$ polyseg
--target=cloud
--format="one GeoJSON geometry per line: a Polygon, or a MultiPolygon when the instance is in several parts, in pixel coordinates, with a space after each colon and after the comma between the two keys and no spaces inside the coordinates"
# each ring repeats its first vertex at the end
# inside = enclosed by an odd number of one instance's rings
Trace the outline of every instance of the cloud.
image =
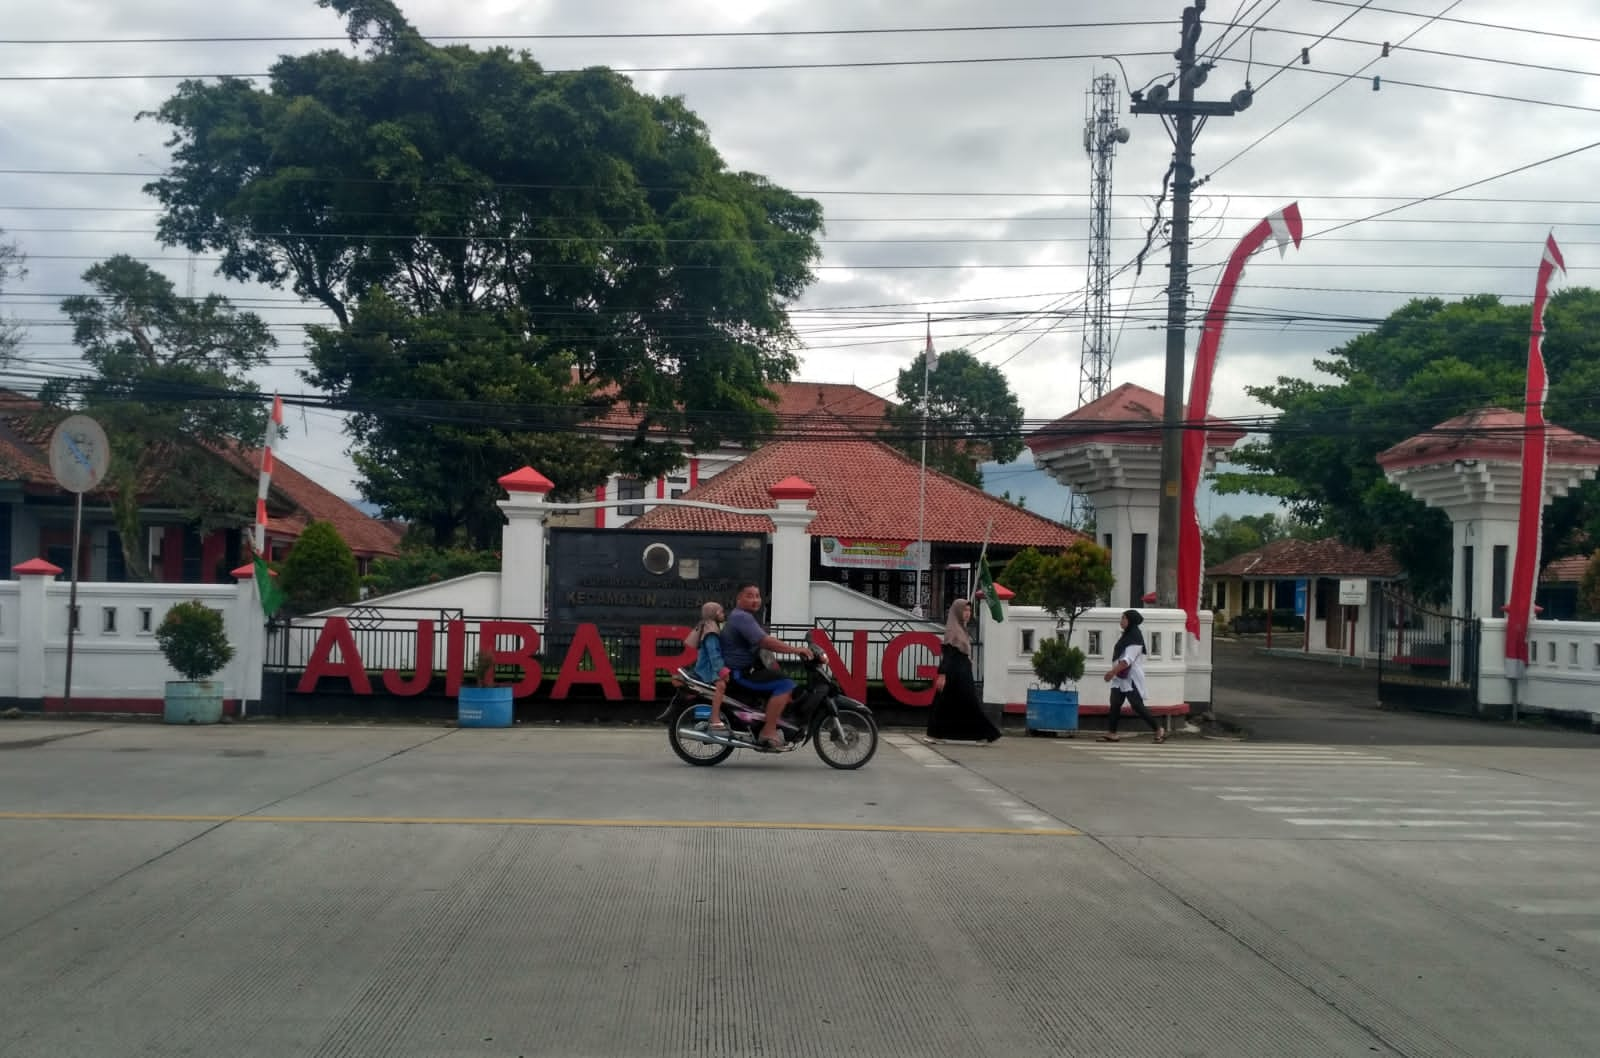
{"type": "MultiPolygon", "coordinates": [[[[1077,406],[1084,320],[1076,315],[1018,319],[1012,310],[1078,308],[1087,271],[1089,164],[1080,138],[1092,75],[1121,70],[1098,55],[1116,53],[1136,84],[1171,71],[1178,0],[1013,0],[1000,6],[928,0],[913,7],[876,0],[693,0],[655,8],[624,0],[572,4],[403,0],[405,15],[426,34],[592,33],[1151,21],[1152,25],[992,33],[502,41],[530,51],[549,68],[773,64],[1083,54],[1086,60],[847,69],[637,73],[641,89],[684,96],[730,164],[816,196],[827,211],[826,269],[798,307],[901,304],[901,316],[796,313],[796,328],[806,339],[802,376],[820,380],[884,382],[921,350],[927,312],[940,346],[965,345],[1005,370],[1030,419],[1053,419],[1077,406]]],[[[1207,122],[1198,140],[1195,263],[1222,261],[1236,238],[1269,210],[1297,199],[1314,232],[1588,143],[1592,114],[1464,94],[1470,91],[1600,108],[1600,78],[1475,60],[1472,56],[1579,70],[1594,67],[1589,43],[1437,21],[1384,60],[1379,51],[1424,24],[1422,18],[1361,11],[1299,66],[1298,51],[1351,12],[1328,4],[1277,6],[1258,32],[1231,45],[1201,95],[1223,99],[1250,78],[1258,93],[1249,111],[1207,122]],[[1317,71],[1352,72],[1376,58],[1373,68],[1295,118],[1295,113],[1338,82],[1317,71]]],[[[1358,318],[1342,326],[1279,318],[1237,324],[1224,345],[1213,410],[1226,415],[1259,411],[1243,387],[1283,375],[1309,375],[1314,359],[1419,293],[1489,291],[1526,299],[1544,232],[1569,235],[1573,283],[1596,280],[1580,246],[1597,151],[1496,181],[1451,201],[1422,205],[1315,240],[1282,261],[1268,253],[1251,263],[1237,301],[1266,316],[1339,315],[1358,318]]],[[[66,0],[7,13],[10,38],[325,35],[328,41],[42,45],[8,48],[11,75],[87,73],[264,73],[281,51],[348,50],[338,17],[307,0],[143,0],[121,4],[66,0]]],[[[44,320],[92,261],[122,250],[151,258],[180,286],[188,283],[188,255],[157,247],[140,176],[0,175],[0,222],[34,259],[14,315],[44,320]]],[[[0,97],[0,168],[145,173],[162,166],[165,130],[133,115],[158,106],[177,86],[172,79],[12,82],[0,97]]],[[[1161,234],[1140,278],[1127,271],[1112,284],[1113,381],[1161,388],[1164,368],[1166,253],[1161,234]]],[[[1127,113],[1121,117],[1133,136],[1115,158],[1111,261],[1120,268],[1140,249],[1172,150],[1160,121],[1127,113]]],[[[332,416],[311,416],[291,440],[332,487],[351,495],[353,474],[332,416]]],[[[1549,0],[1493,19],[1596,37],[1600,15],[1587,0],[1549,0]]],[[[315,307],[272,301],[285,293],[220,282],[199,262],[197,288],[226,292],[284,326],[323,316],[315,307]]],[[[24,355],[51,365],[71,355],[61,328],[34,327],[24,355]]],[[[283,326],[281,363],[260,376],[264,387],[296,391],[294,328],[283,326]]],[[[1233,5],[1211,5],[1201,48],[1214,47],[1233,5]]],[[[1215,268],[1194,275],[1194,311],[1209,297],[1215,268]]]]}

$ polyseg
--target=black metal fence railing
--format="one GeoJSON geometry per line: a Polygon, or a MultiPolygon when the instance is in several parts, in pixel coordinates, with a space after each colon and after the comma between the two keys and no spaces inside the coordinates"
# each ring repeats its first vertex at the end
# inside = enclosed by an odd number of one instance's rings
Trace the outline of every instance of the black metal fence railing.
{"type": "Polygon", "coordinates": [[[1399,594],[1385,591],[1376,596],[1375,615],[1379,632],[1378,669],[1380,702],[1467,715],[1476,713],[1482,624],[1477,620],[1430,610],[1399,594]]]}

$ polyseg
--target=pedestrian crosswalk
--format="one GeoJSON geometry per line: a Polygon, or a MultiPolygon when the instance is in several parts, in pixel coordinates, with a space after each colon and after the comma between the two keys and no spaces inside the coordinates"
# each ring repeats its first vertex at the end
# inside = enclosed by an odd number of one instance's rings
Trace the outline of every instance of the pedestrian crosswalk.
{"type": "Polygon", "coordinates": [[[1359,747],[1207,741],[1196,743],[1069,743],[1074,752],[1152,777],[1165,776],[1181,781],[1189,789],[1316,837],[1357,839],[1422,837],[1491,842],[1600,842],[1600,798],[1586,797],[1587,789],[1553,795],[1549,785],[1508,773],[1471,769],[1359,747]]]}

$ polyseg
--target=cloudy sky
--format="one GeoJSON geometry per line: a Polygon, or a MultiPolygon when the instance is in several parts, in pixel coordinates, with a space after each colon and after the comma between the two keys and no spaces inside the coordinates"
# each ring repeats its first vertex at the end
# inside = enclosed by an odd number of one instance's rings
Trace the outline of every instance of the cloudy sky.
{"type": "MultiPolygon", "coordinates": [[[[551,70],[606,63],[620,69],[833,64],[827,69],[658,70],[633,75],[644,91],[685,96],[730,162],[822,201],[828,222],[820,278],[796,311],[805,379],[856,383],[889,395],[897,370],[921,349],[926,312],[940,347],[966,346],[1005,371],[1030,420],[1051,420],[1077,407],[1083,326],[1079,317],[1017,315],[1081,307],[1086,276],[1090,167],[1082,144],[1088,87],[1100,72],[1140,85],[1171,74],[1182,4],[1165,0],[666,0],[402,2],[409,20],[431,38],[472,35],[529,49],[551,70]],[[792,31],[899,30],[835,35],[792,31]],[[836,311],[870,304],[872,316],[836,311]]],[[[1194,291],[1203,304],[1234,240],[1269,211],[1298,200],[1312,237],[1298,253],[1257,257],[1235,304],[1280,316],[1382,317],[1415,295],[1489,292],[1527,300],[1545,233],[1553,229],[1567,252],[1571,283],[1594,284],[1600,197],[1590,189],[1600,149],[1538,164],[1600,140],[1600,9],[1590,0],[1543,0],[1536,5],[1459,1],[1212,0],[1200,49],[1220,59],[1200,97],[1225,99],[1249,80],[1258,92],[1249,111],[1207,123],[1198,140],[1194,291]],[[1426,204],[1410,202],[1524,166],[1526,170],[1426,204]],[[1316,237],[1323,230],[1393,208],[1395,212],[1316,237]],[[1254,32],[1224,32],[1237,15],[1254,32]]],[[[64,0],[32,9],[13,4],[0,35],[0,224],[29,256],[29,278],[5,292],[4,311],[29,326],[22,357],[0,381],[26,388],[75,359],[56,306],[92,262],[119,251],[149,259],[186,289],[192,262],[154,242],[155,210],[139,187],[166,163],[163,129],[134,115],[160,105],[183,75],[264,74],[277,54],[346,47],[339,18],[308,0],[64,0]],[[196,40],[192,38],[317,37],[321,40],[196,40]]],[[[1271,320],[1231,328],[1215,382],[1215,414],[1259,413],[1242,388],[1281,375],[1311,375],[1311,359],[1354,334],[1357,324],[1271,320]]],[[[1141,276],[1125,271],[1114,282],[1112,381],[1162,388],[1165,250],[1159,239],[1141,276]]],[[[1116,156],[1112,267],[1121,269],[1141,247],[1172,150],[1159,119],[1127,115],[1131,139],[1116,156]]],[[[285,457],[343,495],[356,495],[335,417],[315,412],[292,416],[285,457]]],[[[297,324],[322,316],[314,308],[280,300],[249,303],[278,325],[282,347],[262,386],[299,393],[297,324]]],[[[1021,466],[990,472],[991,488],[1028,494],[1046,515],[1061,498],[1021,466]]],[[[194,289],[248,300],[288,294],[220,282],[205,259],[192,263],[194,289]]]]}

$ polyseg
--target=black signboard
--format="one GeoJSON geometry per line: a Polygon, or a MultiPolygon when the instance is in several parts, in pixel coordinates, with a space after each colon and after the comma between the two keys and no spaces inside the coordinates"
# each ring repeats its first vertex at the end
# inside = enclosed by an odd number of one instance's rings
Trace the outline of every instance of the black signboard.
{"type": "Polygon", "coordinates": [[[714,600],[731,609],[738,586],[751,581],[762,586],[764,595],[769,583],[766,535],[680,531],[597,530],[552,528],[549,532],[549,578],[548,621],[555,626],[588,622],[606,626],[633,627],[648,624],[693,624],[703,603],[714,600]]]}

